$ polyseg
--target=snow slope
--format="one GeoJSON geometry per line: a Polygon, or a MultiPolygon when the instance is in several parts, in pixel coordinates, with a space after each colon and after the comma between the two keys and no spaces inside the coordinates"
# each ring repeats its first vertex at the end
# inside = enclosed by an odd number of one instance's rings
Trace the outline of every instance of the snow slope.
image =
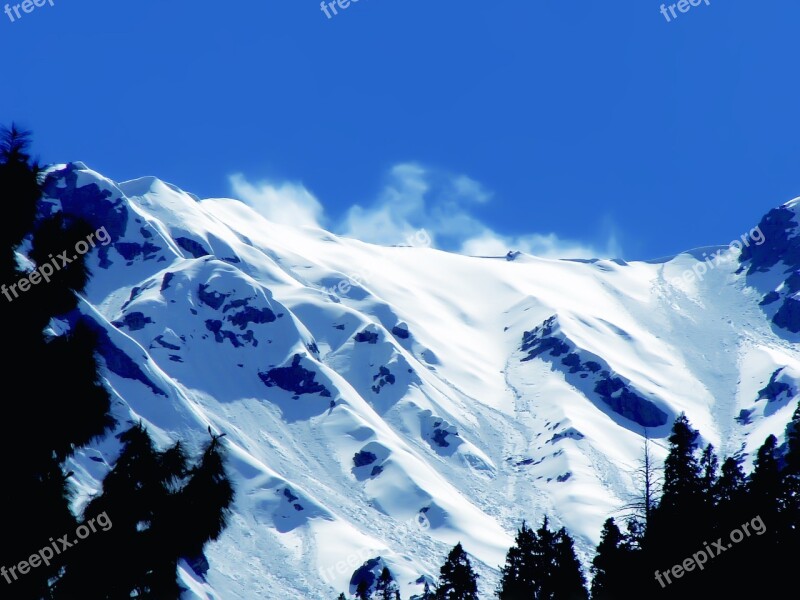
{"type": "MultiPolygon", "coordinates": [[[[314,229],[297,229],[268,222],[243,203],[230,199],[199,199],[152,177],[116,184],[78,162],[53,168],[47,182],[47,202],[106,228],[113,241],[91,256],[92,280],[81,309],[97,322],[108,383],[122,427],[142,418],[161,443],[181,438],[198,448],[207,437],[207,426],[226,433],[238,496],[233,521],[221,540],[207,549],[211,568],[206,575],[181,565],[191,598],[330,598],[355,589],[353,575],[388,565],[400,582],[404,598],[421,591],[424,578],[434,578],[448,550],[460,540],[479,570],[481,592],[489,598],[514,532],[523,519],[539,524],[545,513],[572,532],[583,561],[589,561],[604,519],[617,514],[635,492],[633,476],[646,428],[661,459],[672,419],[682,411],[723,454],[752,454],[770,432],[780,437],[796,405],[800,374],[798,277],[797,200],[772,211],[761,223],[762,243],[700,250],[653,262],[550,260],[514,253],[506,257],[468,257],[424,247],[379,247],[314,229]]],[[[117,454],[112,437],[76,457],[74,466],[84,502],[117,454]]]]}

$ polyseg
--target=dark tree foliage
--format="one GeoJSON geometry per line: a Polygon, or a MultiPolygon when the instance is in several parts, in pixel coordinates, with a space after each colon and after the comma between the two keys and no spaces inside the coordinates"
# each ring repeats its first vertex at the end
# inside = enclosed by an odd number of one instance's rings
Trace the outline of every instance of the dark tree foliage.
{"type": "Polygon", "coordinates": [[[782,532],[781,541],[787,554],[794,556],[800,555],[800,403],[799,403],[787,428],[786,435],[786,444],[785,469],[781,483],[781,506],[782,512],[785,517],[782,521],[782,532]]]}
{"type": "Polygon", "coordinates": [[[586,582],[582,572],[580,563],[575,553],[573,540],[563,526],[555,535],[554,557],[551,576],[553,581],[552,594],[548,597],[554,600],[588,600],[589,595],[586,589],[586,582]]]}
{"type": "Polygon", "coordinates": [[[73,550],[71,563],[68,567],[65,575],[56,587],[55,598],[71,598],[85,590],[94,590],[93,598],[123,598],[134,589],[139,593],[146,592],[140,584],[148,573],[150,557],[146,555],[147,547],[146,538],[159,506],[163,506],[167,495],[166,485],[160,474],[160,456],[145,428],[140,423],[119,436],[123,447],[115,466],[104,479],[102,494],[90,502],[85,511],[86,518],[94,518],[103,513],[112,519],[113,527],[101,536],[92,536],[73,550]]]}
{"type": "Polygon", "coordinates": [[[613,518],[608,518],[604,524],[596,555],[592,562],[592,573],[591,596],[593,600],[616,600],[627,595],[628,580],[625,576],[626,563],[629,559],[629,550],[627,540],[616,524],[613,518]]]}
{"type": "Polygon", "coordinates": [[[514,544],[508,553],[499,588],[497,593],[500,600],[511,600],[519,598],[528,598],[554,600],[585,600],[588,596],[580,564],[575,554],[573,541],[564,528],[554,532],[549,529],[546,517],[541,527],[534,533],[524,522],[518,532],[514,544]]]}
{"type": "Polygon", "coordinates": [[[7,387],[4,415],[8,424],[0,440],[7,491],[2,497],[5,519],[0,547],[0,565],[7,569],[0,584],[0,597],[19,600],[60,599],[152,598],[159,600],[178,599],[177,561],[199,557],[206,543],[217,538],[225,527],[234,492],[224,469],[224,449],[214,435],[197,464],[190,468],[180,443],[163,452],[156,449],[141,424],[121,434],[122,451],[113,470],[105,477],[102,494],[90,501],[83,514],[84,523],[107,522],[113,527],[91,535],[24,574],[10,570],[62,536],[74,541],[79,523],[71,508],[72,488],[63,464],[81,448],[108,433],[117,424],[111,415],[110,397],[103,384],[96,355],[97,341],[92,328],[80,313],[79,303],[90,277],[85,254],[74,252],[75,244],[94,231],[87,223],[53,210],[53,205],[41,203],[43,170],[30,159],[30,134],[15,127],[0,130],[0,201],[4,206],[0,225],[0,321],[5,339],[14,348],[4,356],[3,367],[7,387]]]}
{"type": "Polygon", "coordinates": [[[785,459],[787,472],[795,475],[800,474],[800,403],[799,401],[792,418],[786,429],[786,454],[785,459]]]}
{"type": "Polygon", "coordinates": [[[424,585],[423,593],[419,600],[435,600],[436,596],[435,597],[435,592],[431,590],[428,582],[426,581],[424,585]]]}
{"type": "Polygon", "coordinates": [[[365,580],[361,580],[358,584],[355,595],[358,600],[370,600],[371,592],[371,588],[369,584],[365,580]]]}
{"type": "Polygon", "coordinates": [[[669,511],[697,508],[702,502],[703,482],[701,478],[701,466],[696,456],[698,432],[692,428],[686,416],[682,413],[674,423],[672,433],[669,438],[670,450],[664,465],[664,481],[663,492],[660,505],[669,511]]]}
{"type": "MultiPolygon", "coordinates": [[[[189,471],[187,483],[177,494],[172,521],[178,525],[174,533],[180,541],[180,556],[189,557],[199,557],[208,542],[217,540],[227,526],[234,497],[234,489],[225,469],[225,448],[220,441],[224,435],[218,436],[211,434],[211,438],[204,450],[199,464],[189,471]]],[[[173,532],[168,532],[162,537],[169,537],[173,532]]]]}
{"type": "MultiPolygon", "coordinates": [[[[71,489],[62,464],[77,450],[113,426],[109,396],[100,383],[95,355],[95,339],[77,318],[70,330],[58,334],[49,328],[52,320],[74,311],[87,282],[86,255],[79,256],[47,283],[40,281],[33,286],[27,278],[34,268],[51,261],[49,253],[71,249],[85,234],[87,225],[55,214],[36,219],[41,197],[41,168],[30,160],[30,134],[15,127],[0,129],[0,202],[4,208],[0,225],[0,321],[7,344],[13,344],[13,350],[4,355],[3,367],[7,388],[4,415],[8,424],[0,438],[0,455],[4,456],[4,479],[13,493],[4,493],[3,506],[6,518],[0,550],[0,565],[15,566],[48,544],[50,538],[74,531],[77,522],[70,509],[71,489]],[[28,262],[19,261],[16,254],[26,242],[28,262]]],[[[53,560],[10,582],[2,581],[3,597],[46,598],[49,581],[58,575],[66,555],[57,555],[53,560]]]]}
{"type": "Polygon", "coordinates": [[[505,566],[501,569],[501,580],[497,595],[500,600],[509,600],[515,598],[535,598],[537,583],[534,579],[534,565],[537,542],[537,537],[533,530],[523,521],[521,526],[516,535],[514,544],[507,553],[505,566]]]}
{"type": "Polygon", "coordinates": [[[741,466],[741,461],[733,457],[727,457],[723,463],[720,475],[716,481],[713,490],[714,503],[718,506],[724,506],[741,504],[746,488],[746,476],[741,466]]]}
{"type": "Polygon", "coordinates": [[[783,454],[775,436],[769,435],[756,453],[751,474],[747,476],[741,466],[743,459],[739,456],[725,458],[720,469],[713,448],[708,444],[697,458],[697,435],[683,414],[676,420],[670,440],[669,454],[665,462],[664,492],[649,527],[639,522],[626,534],[621,533],[612,520],[606,521],[593,563],[592,598],[599,599],[717,597],[782,597],[794,584],[794,562],[799,551],[800,511],[795,465],[800,463],[793,453],[798,451],[799,409],[787,427],[787,442],[783,454]]]}
{"type": "Polygon", "coordinates": [[[159,600],[177,599],[182,591],[175,577],[180,558],[195,559],[201,556],[206,543],[218,537],[224,528],[233,498],[233,489],[225,472],[221,436],[213,436],[196,466],[190,468],[183,446],[178,443],[164,451],[157,450],[143,424],[137,424],[119,436],[124,447],[117,462],[104,480],[102,493],[88,504],[84,516],[85,520],[105,514],[113,518],[113,528],[101,536],[89,538],[78,549],[55,591],[55,599],[73,599],[81,590],[98,589],[96,595],[85,597],[107,599],[132,597],[159,600]]]}
{"type": "Polygon", "coordinates": [[[395,600],[395,598],[399,596],[399,589],[388,567],[384,567],[376,583],[375,595],[373,596],[374,600],[395,600]]]}
{"type": "Polygon", "coordinates": [[[473,570],[468,556],[461,544],[457,543],[448,555],[446,562],[442,565],[435,596],[437,600],[477,600],[477,582],[478,576],[473,570]]]}
{"type": "Polygon", "coordinates": [[[713,499],[714,485],[717,479],[719,466],[719,462],[712,444],[708,444],[701,454],[700,461],[701,475],[700,473],[701,493],[702,501],[704,505],[713,505],[713,499]]]}
{"type": "MultiPolygon", "coordinates": [[[[699,433],[693,429],[687,417],[682,413],[674,422],[669,441],[669,451],[664,463],[664,479],[662,495],[657,507],[653,512],[649,525],[645,529],[641,545],[647,551],[645,556],[653,566],[671,561],[670,566],[674,563],[676,555],[682,558],[690,554],[702,544],[707,507],[704,497],[703,468],[697,456],[699,433]]],[[[649,563],[645,568],[649,570],[649,563]]]]}
{"type": "Polygon", "coordinates": [[[761,513],[764,518],[774,517],[778,513],[780,506],[780,496],[779,492],[781,479],[781,474],[778,461],[777,446],[777,438],[773,435],[769,435],[759,449],[754,464],[754,469],[749,479],[748,484],[749,501],[755,511],[761,513]]]}

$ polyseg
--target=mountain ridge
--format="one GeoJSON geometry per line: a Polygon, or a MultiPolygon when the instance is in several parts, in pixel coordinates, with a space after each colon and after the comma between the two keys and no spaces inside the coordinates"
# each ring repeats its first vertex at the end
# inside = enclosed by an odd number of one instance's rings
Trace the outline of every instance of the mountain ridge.
{"type": "MultiPolygon", "coordinates": [[[[314,229],[297,229],[268,222],[244,204],[232,199],[201,199],[150,176],[116,184],[78,162],[49,169],[43,207],[69,213],[106,228],[113,241],[89,259],[93,275],[80,310],[94,319],[119,422],[143,420],[163,444],[173,435],[199,443],[208,426],[228,434],[238,498],[231,528],[209,550],[210,570],[205,577],[183,563],[180,576],[197,598],[296,597],[322,599],[349,590],[352,575],[368,558],[372,569],[390,565],[405,596],[420,592],[423,580],[433,577],[447,550],[459,540],[474,558],[484,595],[493,590],[514,531],[524,517],[538,523],[545,514],[571,531],[584,565],[590,558],[604,519],[617,513],[636,491],[632,475],[646,428],[660,460],[672,418],[683,412],[723,454],[751,455],[769,433],[781,436],[797,402],[800,353],[794,346],[800,327],[800,241],[796,199],[768,212],[758,225],[765,242],[726,249],[718,263],[690,281],[685,272],[699,273],[705,248],[661,261],[559,260],[527,256],[476,258],[415,246],[379,247],[314,229]],[[370,276],[352,282],[356,271],[370,276]]],[[[113,441],[82,451],[73,462],[83,503],[116,455],[113,441]]]]}

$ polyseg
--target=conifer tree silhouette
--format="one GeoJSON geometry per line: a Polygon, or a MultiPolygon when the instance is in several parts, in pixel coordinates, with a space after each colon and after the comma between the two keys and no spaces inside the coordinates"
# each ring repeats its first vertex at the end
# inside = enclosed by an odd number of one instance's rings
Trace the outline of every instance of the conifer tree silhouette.
{"type": "Polygon", "coordinates": [[[436,600],[477,600],[477,580],[478,576],[473,570],[468,556],[459,542],[449,553],[447,559],[440,569],[440,575],[436,593],[436,600]]]}
{"type": "MultiPolygon", "coordinates": [[[[14,518],[6,520],[0,552],[0,565],[15,565],[49,544],[50,538],[74,531],[77,522],[70,509],[71,489],[62,464],[80,448],[112,426],[109,395],[99,381],[93,336],[76,320],[68,317],[78,304],[78,294],[84,290],[88,276],[84,254],[65,266],[48,282],[31,283],[35,278],[30,270],[52,260],[49,254],[71,249],[87,230],[86,224],[57,214],[42,214],[36,222],[42,196],[42,169],[29,155],[30,134],[14,126],[0,129],[0,202],[5,210],[0,225],[0,314],[6,340],[13,340],[14,350],[5,356],[3,367],[6,380],[24,382],[25,398],[9,395],[4,405],[4,418],[13,425],[0,436],[0,454],[10,459],[4,463],[4,477],[13,493],[4,495],[4,510],[14,518]],[[56,331],[49,326],[56,316],[72,323],[66,331],[56,331]],[[29,248],[27,262],[18,261],[16,253],[24,241],[29,248]]],[[[8,582],[2,581],[4,598],[46,598],[50,580],[56,578],[63,566],[64,555],[58,554],[50,562],[8,582]]]]}

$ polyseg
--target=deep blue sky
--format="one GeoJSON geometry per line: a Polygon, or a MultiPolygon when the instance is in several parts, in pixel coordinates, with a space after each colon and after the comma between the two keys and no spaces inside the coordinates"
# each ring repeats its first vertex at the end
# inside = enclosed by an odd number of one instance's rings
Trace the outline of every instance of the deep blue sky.
{"type": "MultiPolygon", "coordinates": [[[[177,0],[56,0],[13,23],[0,12],[0,121],[16,120],[35,131],[36,148],[45,162],[80,160],[115,180],[154,175],[204,197],[232,195],[230,176],[239,172],[249,182],[299,182],[325,206],[325,225],[337,229],[352,204],[387,206],[398,165],[415,165],[430,178],[467,176],[492,194],[488,201],[464,200],[471,219],[503,237],[553,233],[560,238],[604,249],[612,233],[625,258],[651,258],[737,238],[771,208],[800,194],[798,31],[800,4],[795,0],[710,0],[667,24],[656,0],[578,1],[362,0],[328,21],[316,0],[247,0],[220,2],[177,0]]],[[[416,227],[460,202],[442,182],[427,216],[408,218],[416,227]]]]}

